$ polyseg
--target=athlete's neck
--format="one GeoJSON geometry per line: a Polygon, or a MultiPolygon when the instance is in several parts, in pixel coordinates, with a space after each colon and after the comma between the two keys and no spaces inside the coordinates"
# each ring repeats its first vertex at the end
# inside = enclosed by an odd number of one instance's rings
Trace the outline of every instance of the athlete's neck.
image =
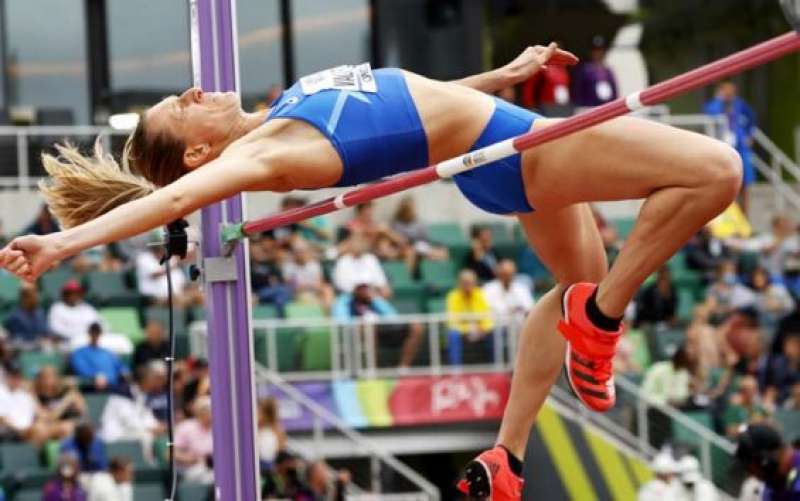
{"type": "Polygon", "coordinates": [[[244,136],[264,123],[269,112],[269,108],[265,110],[261,110],[254,112],[242,112],[241,118],[235,128],[233,136],[237,138],[244,136]]]}

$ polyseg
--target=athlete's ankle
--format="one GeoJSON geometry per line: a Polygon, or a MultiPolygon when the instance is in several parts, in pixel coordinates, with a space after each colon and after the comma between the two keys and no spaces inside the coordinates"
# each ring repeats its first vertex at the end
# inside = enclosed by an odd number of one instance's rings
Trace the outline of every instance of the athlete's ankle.
{"type": "Polygon", "coordinates": [[[623,316],[616,317],[610,316],[603,312],[597,301],[598,291],[599,293],[599,285],[592,294],[586,304],[586,313],[588,318],[594,325],[600,329],[613,333],[619,330],[623,316]]]}
{"type": "Polygon", "coordinates": [[[506,447],[501,444],[497,444],[507,453],[508,463],[510,468],[513,473],[518,476],[522,476],[523,466],[523,461],[519,458],[506,447]]]}

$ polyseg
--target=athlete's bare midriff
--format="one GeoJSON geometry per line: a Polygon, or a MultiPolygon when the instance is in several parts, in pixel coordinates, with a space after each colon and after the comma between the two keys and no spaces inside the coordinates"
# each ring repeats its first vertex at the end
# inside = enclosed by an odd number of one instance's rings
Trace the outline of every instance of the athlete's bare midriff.
{"type": "MultiPolygon", "coordinates": [[[[342,161],[329,139],[313,126],[301,120],[277,118],[270,120],[229,147],[225,154],[260,155],[253,150],[264,151],[263,156],[269,159],[280,173],[262,185],[253,186],[250,190],[287,191],[294,189],[316,189],[334,186],[343,173],[342,161]]],[[[404,71],[407,84],[427,137],[430,163],[436,163],[468,151],[478,138],[488,122],[494,110],[494,101],[487,95],[462,85],[433,80],[404,71]]]]}

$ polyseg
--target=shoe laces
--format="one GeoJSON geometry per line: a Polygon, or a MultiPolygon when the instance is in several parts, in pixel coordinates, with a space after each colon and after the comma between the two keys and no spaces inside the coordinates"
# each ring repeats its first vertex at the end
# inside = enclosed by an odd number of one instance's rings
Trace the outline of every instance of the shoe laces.
{"type": "Polygon", "coordinates": [[[602,359],[597,359],[594,363],[594,367],[595,377],[600,383],[604,384],[611,379],[613,372],[613,360],[610,358],[604,358],[602,359]]]}

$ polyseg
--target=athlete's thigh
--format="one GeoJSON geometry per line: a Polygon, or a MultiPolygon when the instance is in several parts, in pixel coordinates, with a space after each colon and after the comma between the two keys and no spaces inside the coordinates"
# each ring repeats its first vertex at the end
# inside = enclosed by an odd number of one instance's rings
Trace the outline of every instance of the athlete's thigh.
{"type": "Polygon", "coordinates": [[[608,270],[607,259],[601,237],[588,204],[576,204],[559,209],[521,214],[517,216],[530,244],[535,252],[560,284],[569,284],[581,281],[598,282],[604,277],[608,270]]]}
{"type": "MultiPolygon", "coordinates": [[[[533,148],[523,153],[523,176],[529,201],[536,208],[561,207],[575,203],[643,198],[660,188],[670,186],[693,187],[702,180],[699,166],[717,165],[721,155],[731,155],[733,151],[723,143],[709,137],[639,118],[621,117],[533,148]]],[[[533,128],[546,127],[558,122],[554,119],[539,119],[533,128]]]]}

